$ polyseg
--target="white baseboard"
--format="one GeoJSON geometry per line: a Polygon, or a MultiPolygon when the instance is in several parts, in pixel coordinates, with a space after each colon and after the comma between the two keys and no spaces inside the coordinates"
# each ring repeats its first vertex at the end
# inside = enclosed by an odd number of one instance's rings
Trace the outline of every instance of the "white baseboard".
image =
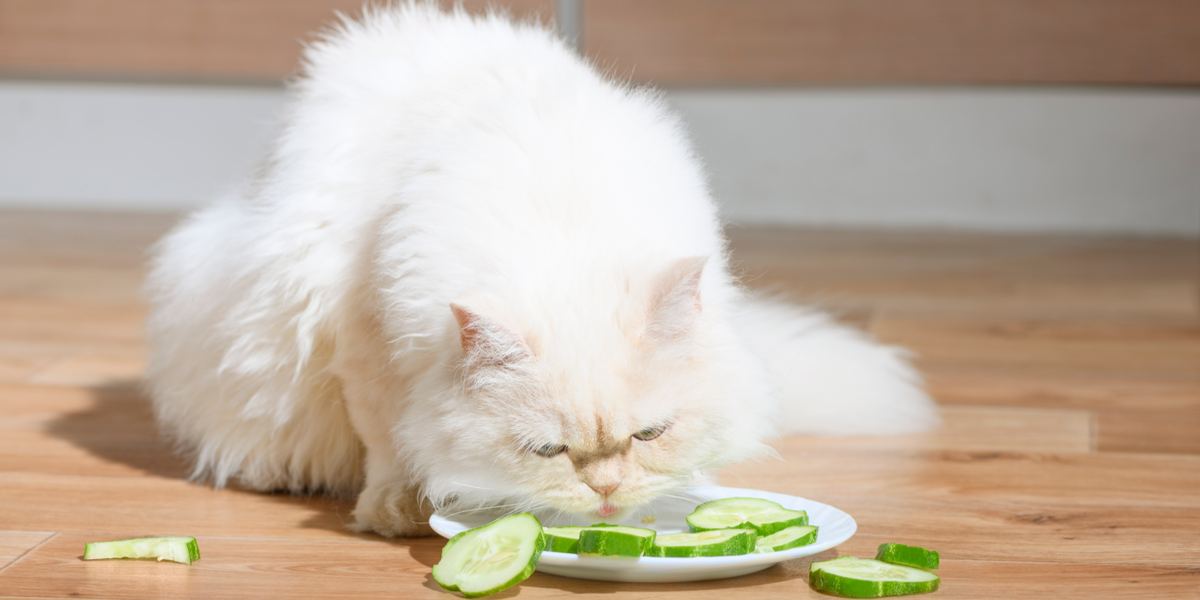
{"type": "MultiPolygon", "coordinates": [[[[689,124],[727,217],[735,222],[852,226],[958,227],[995,230],[1090,231],[1200,235],[1200,91],[1104,88],[1066,89],[906,89],[864,88],[860,89],[677,90],[668,95],[689,124]]],[[[284,97],[279,88],[0,81],[0,206],[107,209],[176,210],[197,205],[249,173],[268,147],[284,97]]]]}

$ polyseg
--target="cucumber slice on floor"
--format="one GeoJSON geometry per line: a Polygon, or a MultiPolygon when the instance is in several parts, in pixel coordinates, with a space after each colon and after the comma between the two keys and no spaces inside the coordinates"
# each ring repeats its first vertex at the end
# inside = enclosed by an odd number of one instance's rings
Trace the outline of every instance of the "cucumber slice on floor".
{"type": "Polygon", "coordinates": [[[159,561],[171,561],[184,564],[189,564],[200,559],[198,543],[194,537],[147,537],[101,542],[93,542],[85,543],[83,555],[83,560],[116,559],[128,558],[133,559],[155,559],[159,561]]]}
{"type": "Polygon", "coordinates": [[[755,550],[756,534],[751,530],[739,528],[688,533],[681,533],[657,536],[651,549],[648,553],[653,556],[673,557],[724,556],[749,554],[755,550]]]}
{"type": "Polygon", "coordinates": [[[541,524],[531,513],[522,513],[498,519],[484,526],[465,531],[451,538],[443,549],[441,559],[433,568],[432,576],[437,583],[447,590],[460,592],[467,597],[478,597],[502,591],[526,579],[534,572],[537,561],[545,545],[541,524]]]}
{"type": "Polygon", "coordinates": [[[564,526],[560,527],[543,527],[543,533],[546,539],[545,551],[573,553],[578,552],[579,540],[580,533],[587,527],[577,526],[564,526]]]}
{"type": "Polygon", "coordinates": [[[938,552],[920,547],[893,543],[884,543],[879,546],[875,559],[894,564],[929,570],[938,569],[940,560],[938,552]]]}
{"type": "Polygon", "coordinates": [[[884,562],[877,560],[852,557],[840,557],[829,561],[812,562],[810,569],[810,587],[821,592],[850,598],[874,598],[924,593],[937,590],[940,581],[937,575],[923,570],[884,562]]]}
{"type": "Polygon", "coordinates": [[[702,531],[732,528],[752,528],[761,536],[766,536],[790,527],[808,525],[808,517],[806,512],[786,509],[774,501],[757,498],[727,498],[706,502],[698,506],[686,519],[692,531],[702,531]]]}
{"type": "Polygon", "coordinates": [[[620,526],[605,526],[607,527],[586,528],[580,533],[578,550],[579,554],[586,554],[610,556],[622,556],[635,557],[644,555],[652,548],[657,534],[654,530],[636,527],[620,526]]]}
{"type": "Polygon", "coordinates": [[[756,551],[762,553],[774,552],[811,544],[816,541],[818,533],[817,527],[805,525],[789,527],[768,536],[758,538],[756,551]]]}

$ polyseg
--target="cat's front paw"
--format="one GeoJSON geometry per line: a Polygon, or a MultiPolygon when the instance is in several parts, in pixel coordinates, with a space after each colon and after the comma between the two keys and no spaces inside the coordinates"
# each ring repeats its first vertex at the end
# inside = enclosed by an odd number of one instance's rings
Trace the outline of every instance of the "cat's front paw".
{"type": "Polygon", "coordinates": [[[373,532],[386,537],[422,537],[435,535],[429,524],[429,519],[432,509],[428,502],[422,501],[414,486],[388,485],[368,486],[360,495],[353,512],[354,522],[349,526],[352,530],[363,532],[373,532]]]}

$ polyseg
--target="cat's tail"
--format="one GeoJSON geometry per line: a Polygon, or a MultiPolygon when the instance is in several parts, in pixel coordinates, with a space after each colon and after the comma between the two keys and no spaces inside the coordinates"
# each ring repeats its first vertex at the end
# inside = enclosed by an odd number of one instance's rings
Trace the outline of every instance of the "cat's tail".
{"type": "Polygon", "coordinates": [[[897,433],[926,430],[940,423],[936,404],[924,391],[920,377],[908,361],[906,350],[880,344],[859,331],[836,323],[825,314],[771,298],[750,295],[741,303],[737,316],[737,326],[748,346],[763,361],[780,405],[778,429],[783,434],[799,433],[843,435],[897,433]]]}

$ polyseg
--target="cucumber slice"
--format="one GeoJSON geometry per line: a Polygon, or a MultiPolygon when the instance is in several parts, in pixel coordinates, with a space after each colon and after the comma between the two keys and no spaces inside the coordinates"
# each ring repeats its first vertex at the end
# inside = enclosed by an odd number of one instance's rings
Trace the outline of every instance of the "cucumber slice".
{"type": "Polygon", "coordinates": [[[84,543],[83,560],[116,559],[128,558],[133,559],[155,559],[159,561],[171,561],[184,564],[189,564],[200,559],[198,543],[194,537],[147,537],[101,542],[84,543]]]}
{"type": "Polygon", "coordinates": [[[530,513],[521,513],[498,519],[484,526],[463,532],[453,537],[442,550],[441,560],[433,567],[432,578],[445,589],[460,592],[467,597],[478,597],[502,591],[528,578],[534,571],[537,560],[545,546],[541,523],[530,513]]]}
{"type": "Polygon", "coordinates": [[[644,555],[652,548],[656,535],[654,530],[636,527],[620,526],[605,526],[607,527],[586,528],[580,533],[578,549],[579,554],[587,554],[611,556],[624,556],[635,557],[644,555]]]}
{"type": "Polygon", "coordinates": [[[693,531],[702,531],[732,528],[752,528],[761,536],[766,536],[790,527],[808,525],[808,517],[806,512],[786,509],[777,503],[769,500],[754,498],[727,498],[702,503],[685,519],[693,531]]]}
{"type": "Polygon", "coordinates": [[[654,544],[648,554],[654,556],[671,557],[724,556],[749,554],[755,550],[756,535],[752,530],[738,529],[711,530],[702,532],[670,534],[656,537],[654,544]]]}
{"type": "Polygon", "coordinates": [[[927,570],[932,570],[939,568],[940,558],[938,552],[920,547],[893,543],[884,543],[879,546],[875,560],[927,570]]]}
{"type": "Polygon", "coordinates": [[[579,540],[580,533],[587,528],[580,526],[564,526],[560,527],[543,527],[543,533],[546,539],[546,551],[559,552],[574,553],[578,552],[579,540]]]}
{"type": "Polygon", "coordinates": [[[756,551],[762,553],[774,552],[811,544],[816,541],[818,533],[817,526],[790,526],[769,536],[758,538],[756,551]]]}
{"type": "Polygon", "coordinates": [[[818,591],[839,596],[857,598],[873,598],[924,593],[937,590],[940,581],[937,575],[926,571],[876,560],[851,557],[841,557],[831,560],[811,563],[810,571],[810,586],[818,591]]]}

